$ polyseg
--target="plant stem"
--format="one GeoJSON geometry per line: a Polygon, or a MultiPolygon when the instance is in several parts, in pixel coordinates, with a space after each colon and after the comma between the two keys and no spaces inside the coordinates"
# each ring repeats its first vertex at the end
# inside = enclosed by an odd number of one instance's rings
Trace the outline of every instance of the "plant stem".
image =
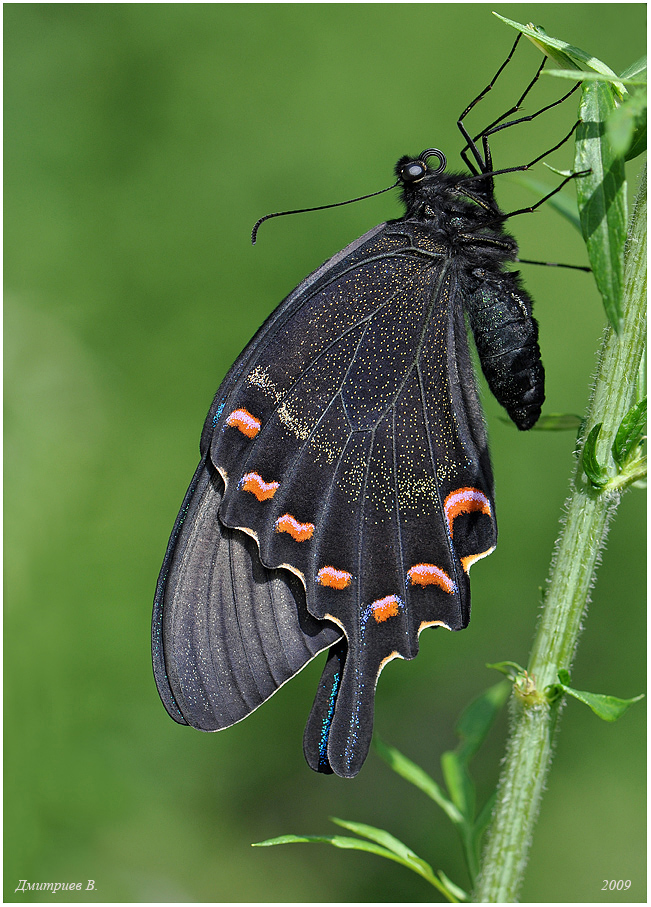
{"type": "MultiPolygon", "coordinates": [[[[572,481],[572,491],[566,506],[566,517],[552,563],[543,612],[536,633],[527,671],[531,684],[523,691],[516,687],[512,702],[512,727],[493,817],[473,902],[515,902],[521,884],[552,753],[554,733],[562,701],[549,702],[543,692],[547,686],[556,682],[559,669],[570,669],[577,644],[589,592],[594,580],[599,554],[605,540],[609,520],[615,512],[620,494],[611,488],[595,489],[590,485],[578,457],[572,481]]],[[[645,342],[646,259],[646,168],[641,179],[627,241],[623,298],[624,328],[619,338],[609,326],[604,335],[597,372],[584,426],[580,447],[592,426],[603,423],[597,450],[599,463],[612,465],[610,450],[617,429],[637,396],[639,369],[645,342]]]]}

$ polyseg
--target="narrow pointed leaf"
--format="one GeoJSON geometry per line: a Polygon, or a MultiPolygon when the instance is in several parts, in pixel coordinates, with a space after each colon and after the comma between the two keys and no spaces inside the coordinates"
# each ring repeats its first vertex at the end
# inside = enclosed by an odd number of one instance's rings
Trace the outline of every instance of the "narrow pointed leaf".
{"type": "Polygon", "coordinates": [[[339,819],[335,817],[331,817],[331,821],[337,825],[360,836],[368,839],[385,848],[405,860],[419,860],[418,856],[406,845],[388,832],[382,829],[362,823],[348,821],[339,819]]]}
{"type": "MultiPolygon", "coordinates": [[[[555,210],[575,227],[581,233],[581,228],[576,199],[562,191],[548,199],[545,203],[555,210]]],[[[524,174],[517,174],[512,177],[512,181],[529,189],[539,197],[543,197],[549,193],[553,187],[541,181],[524,174]]]]}
{"type": "MultiPolygon", "coordinates": [[[[471,851],[472,853],[467,853],[467,860],[469,865],[480,866],[483,836],[491,821],[497,797],[497,790],[496,788],[481,809],[470,831],[469,837],[466,844],[467,852],[471,851]]],[[[477,872],[471,872],[474,886],[476,879],[477,872]]]]}
{"type": "Polygon", "coordinates": [[[290,834],[280,836],[260,842],[256,842],[252,846],[259,847],[293,843],[325,843],[341,849],[359,850],[375,854],[405,865],[405,861],[390,850],[367,840],[338,835],[297,835],[290,834]]]}
{"type": "Polygon", "coordinates": [[[488,664],[486,666],[487,668],[496,670],[507,676],[511,682],[515,682],[519,677],[525,674],[525,669],[517,663],[510,661],[504,661],[504,662],[488,664]]]}
{"type": "Polygon", "coordinates": [[[438,870],[437,876],[445,886],[459,901],[464,902],[469,901],[469,894],[454,883],[447,876],[442,870],[438,870]]]}
{"type": "Polygon", "coordinates": [[[607,120],[607,136],[614,153],[628,160],[633,158],[644,148],[639,147],[646,144],[647,110],[646,91],[643,87],[633,90],[612,113],[607,120]]]}
{"type": "Polygon", "coordinates": [[[645,55],[628,67],[621,73],[621,78],[630,78],[639,77],[646,80],[647,72],[647,56],[645,55]]]}
{"type": "Polygon", "coordinates": [[[298,843],[326,843],[340,849],[357,850],[375,854],[398,863],[417,873],[454,903],[458,900],[457,894],[438,878],[431,866],[393,836],[383,830],[359,823],[347,822],[333,818],[332,821],[341,826],[372,838],[367,840],[338,835],[326,836],[314,836],[284,835],[257,843],[251,846],[272,846],[277,844],[298,843]],[[391,848],[378,843],[379,840],[386,842],[391,848]]]}
{"type": "MultiPolygon", "coordinates": [[[[549,36],[541,29],[533,25],[524,25],[494,12],[495,16],[528,37],[539,49],[557,63],[561,68],[568,69],[580,68],[579,64],[584,66],[593,71],[616,77],[615,73],[604,63],[583,50],[556,38],[549,36]]],[[[622,85],[620,91],[626,92],[622,85]]],[[[622,84],[618,82],[618,88],[622,84]]]]}
{"type": "Polygon", "coordinates": [[[621,467],[634,450],[638,447],[644,436],[647,414],[647,401],[646,397],[632,407],[622,421],[615,437],[612,448],[613,459],[621,467]]]}
{"type": "Polygon", "coordinates": [[[472,821],[474,815],[475,801],[475,791],[474,784],[468,773],[465,762],[461,760],[455,750],[442,753],[441,763],[446,785],[454,804],[464,817],[466,824],[472,821]]]}
{"type": "Polygon", "coordinates": [[[478,854],[482,834],[488,826],[491,819],[497,796],[497,790],[495,790],[488,799],[480,811],[474,824],[473,829],[473,834],[478,854]]]}
{"type": "Polygon", "coordinates": [[[584,472],[590,482],[594,487],[599,488],[605,486],[608,480],[608,476],[606,471],[599,463],[597,458],[596,447],[597,441],[602,427],[602,423],[598,423],[591,430],[587,437],[583,447],[582,462],[584,472]]]}
{"type": "Polygon", "coordinates": [[[396,773],[418,788],[440,806],[455,825],[463,822],[463,817],[455,805],[447,798],[442,789],[422,768],[407,758],[396,749],[375,738],[375,743],[377,750],[380,755],[396,773]]]}
{"type": "Polygon", "coordinates": [[[466,765],[477,751],[489,732],[497,716],[507,700],[511,690],[510,684],[505,681],[501,681],[486,690],[472,701],[463,711],[457,723],[455,730],[461,739],[456,751],[461,762],[466,765]]]}
{"type": "Polygon", "coordinates": [[[555,688],[559,687],[567,694],[589,706],[594,713],[603,720],[612,722],[618,719],[634,703],[644,698],[644,694],[628,699],[623,699],[605,694],[596,694],[574,689],[569,686],[570,676],[567,670],[559,670],[558,675],[560,683],[551,685],[555,688]]]}
{"type": "Polygon", "coordinates": [[[642,86],[646,85],[646,79],[641,77],[625,77],[598,72],[582,72],[575,69],[561,70],[545,69],[544,74],[559,78],[570,79],[576,81],[602,81],[625,85],[642,86]]]}
{"type": "Polygon", "coordinates": [[[636,128],[629,148],[625,155],[626,162],[633,160],[647,150],[647,133],[646,110],[645,110],[643,119],[636,128]]]}
{"type": "Polygon", "coordinates": [[[331,817],[332,822],[369,840],[391,852],[406,866],[421,875],[433,884],[436,877],[430,864],[421,858],[405,844],[387,831],[362,823],[352,822],[331,817]]]}
{"type": "Polygon", "coordinates": [[[602,82],[584,85],[579,115],[581,121],[577,129],[575,167],[576,171],[590,171],[586,175],[575,181],[583,234],[595,280],[602,297],[607,317],[616,332],[620,333],[622,321],[623,254],[627,225],[626,188],[624,160],[614,153],[606,136],[605,122],[615,109],[615,100],[612,87],[602,82]]]}

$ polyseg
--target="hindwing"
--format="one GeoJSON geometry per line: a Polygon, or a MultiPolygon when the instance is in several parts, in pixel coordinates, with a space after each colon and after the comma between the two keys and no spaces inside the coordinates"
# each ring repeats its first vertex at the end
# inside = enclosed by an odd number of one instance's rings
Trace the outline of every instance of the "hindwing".
{"type": "Polygon", "coordinates": [[[154,672],[160,696],[169,714],[177,721],[209,732],[226,728],[247,716],[321,651],[341,638],[341,631],[332,624],[314,619],[305,608],[305,590],[297,577],[283,570],[268,570],[261,564],[256,543],[244,533],[226,528],[217,517],[224,483],[212,464],[202,461],[197,469],[173,531],[159,579],[154,606],[153,633],[154,672]]]}
{"type": "Polygon", "coordinates": [[[468,348],[463,306],[453,259],[421,227],[404,224],[384,224],[357,241],[304,281],[277,310],[238,360],[218,393],[205,426],[202,443],[207,469],[214,467],[225,483],[217,533],[240,530],[256,540],[263,569],[286,568],[301,580],[309,616],[342,629],[347,641],[332,650],[304,740],[310,765],[345,776],[355,775],[365,758],[371,738],[375,682],[384,664],[393,657],[412,658],[417,652],[419,631],[432,624],[459,630],[468,623],[470,604],[468,572],[473,561],[492,551],[496,541],[492,478],[483,423],[468,348]]]}

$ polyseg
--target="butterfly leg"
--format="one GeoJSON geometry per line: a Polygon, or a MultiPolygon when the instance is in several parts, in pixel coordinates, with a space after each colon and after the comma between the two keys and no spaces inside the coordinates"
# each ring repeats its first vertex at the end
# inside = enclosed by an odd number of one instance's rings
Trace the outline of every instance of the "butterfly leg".
{"type": "Polygon", "coordinates": [[[463,137],[467,144],[461,154],[462,158],[473,174],[478,172],[473,165],[468,159],[465,153],[468,148],[471,152],[481,173],[489,169],[486,162],[482,157],[473,139],[466,129],[463,121],[470,112],[476,105],[492,88],[501,74],[512,58],[521,38],[521,33],[518,33],[511,50],[493,78],[483,90],[466,108],[460,116],[457,122],[458,127],[461,132],[463,137]]]}

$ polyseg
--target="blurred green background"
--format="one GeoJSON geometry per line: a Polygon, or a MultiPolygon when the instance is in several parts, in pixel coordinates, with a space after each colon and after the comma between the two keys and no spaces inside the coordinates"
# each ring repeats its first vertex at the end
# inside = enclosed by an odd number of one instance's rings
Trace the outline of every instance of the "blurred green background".
{"type": "MultiPolygon", "coordinates": [[[[401,210],[389,195],[342,208],[273,221],[263,227],[255,250],[249,240],[252,223],[267,212],[345,200],[389,185],[396,158],[436,144],[456,168],[461,145],[455,120],[503,61],[515,35],[481,4],[6,4],[5,8],[5,361],[6,365],[5,900],[47,900],[13,891],[20,881],[96,881],[83,901],[431,901],[437,893],[409,871],[369,855],[306,846],[253,850],[249,843],[283,833],[330,833],[329,814],[387,828],[463,886],[467,882],[459,845],[445,817],[372,754],[356,781],[314,775],[303,762],[301,737],[321,667],[321,658],[246,721],[218,736],[175,726],[157,700],[148,653],[151,600],[168,535],[197,459],[201,423],[222,376],[268,313],[306,274],[361,233],[401,210]]],[[[454,745],[454,719],[469,700],[499,678],[484,663],[526,660],[572,465],[572,434],[518,434],[487,395],[501,534],[497,552],[473,570],[473,621],[464,634],[423,633],[419,658],[389,665],[377,688],[376,729],[440,780],[439,754],[454,745]]],[[[606,725],[574,701],[566,707],[522,897],[523,901],[645,901],[645,708],[637,705],[616,725],[606,725]],[[628,892],[601,892],[609,879],[631,879],[628,892]]],[[[644,689],[644,495],[634,491],[625,496],[609,536],[572,677],[577,688],[631,697],[644,689]]],[[[582,273],[524,266],[526,283],[535,299],[548,382],[546,411],[583,412],[604,317],[590,277],[582,273]]],[[[645,52],[645,4],[503,4],[498,11],[586,49],[619,72],[645,52]]],[[[511,222],[524,258],[586,263],[580,236],[547,208],[511,222]]],[[[493,143],[496,167],[525,163],[571,128],[577,107],[571,102],[533,124],[504,132],[493,143]]],[[[520,53],[472,121],[478,127],[514,102],[540,59],[526,41],[520,53]]],[[[506,724],[503,720],[475,761],[479,789],[486,796],[497,777],[506,724]]],[[[535,196],[505,176],[497,194],[505,210],[533,203],[535,196]]],[[[563,92],[566,83],[543,79],[530,110],[563,92]]],[[[568,145],[552,158],[559,168],[573,166],[568,145]]],[[[555,178],[539,166],[536,172],[552,186],[555,178]]]]}

